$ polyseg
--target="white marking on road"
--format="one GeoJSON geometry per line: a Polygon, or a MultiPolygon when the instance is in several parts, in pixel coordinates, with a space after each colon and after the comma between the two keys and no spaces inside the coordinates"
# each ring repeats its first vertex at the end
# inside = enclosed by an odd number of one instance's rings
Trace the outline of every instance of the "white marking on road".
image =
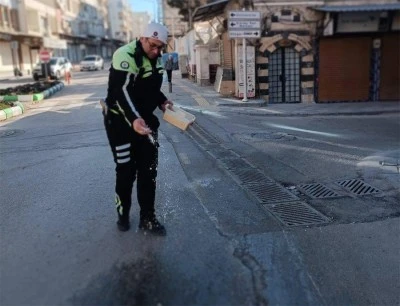
{"type": "Polygon", "coordinates": [[[323,132],[311,130],[298,128],[284,125],[274,124],[267,124],[268,126],[275,127],[283,129],[296,131],[313,134],[326,136],[333,137],[341,137],[341,135],[332,133],[323,132]]]}
{"type": "Polygon", "coordinates": [[[186,110],[194,111],[195,112],[199,112],[203,114],[209,115],[218,118],[226,118],[226,116],[222,115],[217,112],[207,110],[203,109],[200,109],[196,107],[184,106],[179,106],[182,108],[186,110]]]}
{"type": "Polygon", "coordinates": [[[171,138],[174,143],[179,143],[180,142],[178,137],[176,135],[172,135],[171,138]]]}
{"type": "Polygon", "coordinates": [[[72,113],[70,111],[60,110],[56,110],[52,112],[59,113],[64,113],[62,114],[72,113]]]}
{"type": "Polygon", "coordinates": [[[197,95],[192,95],[192,98],[201,106],[210,106],[210,104],[205,98],[200,95],[196,94],[197,95]]]}

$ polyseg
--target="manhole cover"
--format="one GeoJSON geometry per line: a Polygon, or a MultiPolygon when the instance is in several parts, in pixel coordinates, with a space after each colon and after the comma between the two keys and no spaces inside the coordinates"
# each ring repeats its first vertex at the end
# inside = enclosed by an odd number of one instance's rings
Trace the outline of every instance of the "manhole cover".
{"type": "Polygon", "coordinates": [[[375,188],[370,185],[359,179],[351,179],[347,180],[342,180],[335,183],[356,195],[366,195],[380,193],[379,189],[375,188]]]}
{"type": "Polygon", "coordinates": [[[20,135],[24,133],[24,130],[13,129],[11,130],[2,131],[1,130],[0,135],[1,138],[6,137],[14,137],[20,135]]]}
{"type": "Polygon", "coordinates": [[[330,219],[319,212],[307,204],[303,202],[297,201],[299,202],[289,202],[276,204],[268,206],[264,206],[267,210],[271,212],[278,220],[286,226],[290,226],[313,225],[322,224],[330,222],[330,219]]]}
{"type": "Polygon", "coordinates": [[[339,197],[340,195],[334,191],[323,185],[319,183],[314,183],[316,184],[303,184],[298,186],[299,189],[304,193],[309,196],[313,198],[328,198],[339,197]]]}

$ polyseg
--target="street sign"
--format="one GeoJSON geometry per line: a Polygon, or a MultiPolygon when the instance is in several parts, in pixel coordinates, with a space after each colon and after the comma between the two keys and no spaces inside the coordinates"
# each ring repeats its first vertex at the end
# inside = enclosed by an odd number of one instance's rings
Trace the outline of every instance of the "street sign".
{"type": "Polygon", "coordinates": [[[243,47],[239,45],[238,50],[238,56],[236,60],[238,70],[236,74],[236,77],[238,81],[239,97],[243,99],[245,88],[246,88],[247,97],[255,97],[255,46],[246,46],[246,73],[247,77],[245,77],[245,73],[243,55],[243,47]]]}
{"type": "Polygon", "coordinates": [[[228,14],[228,33],[230,38],[257,38],[261,37],[261,12],[257,11],[230,11],[228,14]]]}
{"type": "Polygon", "coordinates": [[[247,29],[251,28],[260,29],[261,27],[260,20],[235,20],[229,22],[228,27],[234,29],[238,28],[239,29],[247,29]]]}
{"type": "Polygon", "coordinates": [[[261,37],[261,31],[259,30],[230,30],[229,33],[229,37],[232,38],[257,38],[261,37]]]}
{"type": "Polygon", "coordinates": [[[49,51],[45,50],[41,50],[39,54],[39,57],[41,61],[46,62],[50,59],[51,55],[49,51]]]}
{"type": "Polygon", "coordinates": [[[257,11],[230,11],[228,14],[228,18],[231,19],[261,19],[261,12],[257,11]]]}
{"type": "Polygon", "coordinates": [[[240,72],[240,75],[245,75],[239,83],[239,87],[242,87],[243,102],[247,102],[247,96],[252,97],[254,93],[252,90],[248,93],[249,85],[252,89],[255,82],[248,74],[253,75],[254,73],[254,69],[248,69],[248,57],[250,61],[254,61],[253,57],[247,55],[246,38],[261,38],[261,11],[229,11],[228,14],[228,31],[229,37],[234,39],[238,38],[242,39],[242,54],[243,52],[241,68],[244,70],[240,72]]]}

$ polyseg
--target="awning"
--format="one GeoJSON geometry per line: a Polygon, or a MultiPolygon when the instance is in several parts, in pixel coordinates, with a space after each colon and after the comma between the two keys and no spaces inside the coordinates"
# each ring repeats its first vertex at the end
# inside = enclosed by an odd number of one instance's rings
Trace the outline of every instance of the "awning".
{"type": "Polygon", "coordinates": [[[381,11],[396,10],[400,10],[400,3],[394,3],[388,4],[381,4],[359,5],[328,5],[317,7],[312,7],[312,9],[325,12],[337,13],[340,12],[349,12],[370,11],[381,11]]]}
{"type": "Polygon", "coordinates": [[[192,20],[193,22],[209,20],[217,16],[222,14],[224,11],[225,7],[229,1],[230,0],[219,0],[199,7],[195,9],[195,10],[192,15],[192,20]]]}

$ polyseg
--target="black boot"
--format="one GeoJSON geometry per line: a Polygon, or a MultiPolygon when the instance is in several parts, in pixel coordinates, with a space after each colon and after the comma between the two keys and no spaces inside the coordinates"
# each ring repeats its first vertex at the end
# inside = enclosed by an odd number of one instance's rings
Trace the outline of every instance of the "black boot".
{"type": "Polygon", "coordinates": [[[130,224],[129,219],[123,218],[122,218],[119,216],[117,223],[118,228],[120,231],[125,232],[129,230],[130,228],[130,224]]]}
{"type": "Polygon", "coordinates": [[[139,230],[143,231],[145,233],[149,232],[149,233],[160,236],[165,236],[166,234],[166,230],[164,226],[157,220],[155,216],[148,218],[144,217],[141,217],[139,225],[139,230]]]}

